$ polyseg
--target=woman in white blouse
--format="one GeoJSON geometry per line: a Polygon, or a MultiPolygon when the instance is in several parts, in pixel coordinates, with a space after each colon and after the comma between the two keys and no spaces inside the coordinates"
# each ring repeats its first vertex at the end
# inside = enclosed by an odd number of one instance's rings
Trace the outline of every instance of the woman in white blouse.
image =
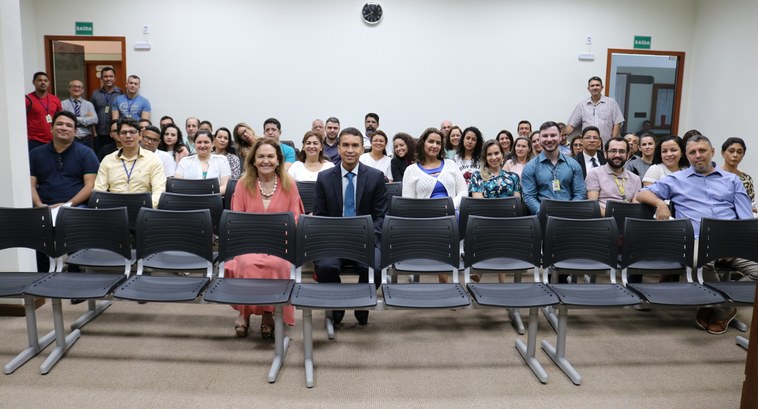
{"type": "Polygon", "coordinates": [[[362,154],[359,159],[360,163],[374,168],[383,172],[387,181],[392,183],[391,161],[390,157],[386,156],[385,149],[388,142],[388,137],[383,131],[377,130],[371,136],[371,148],[370,152],[362,154]]]}
{"type": "Polygon", "coordinates": [[[195,141],[195,146],[196,154],[184,158],[179,162],[174,177],[181,179],[197,179],[218,178],[220,183],[220,193],[224,195],[227,183],[231,176],[231,171],[227,157],[220,155],[212,154],[213,142],[214,137],[211,133],[205,130],[201,130],[196,134],[195,141]]]}
{"type": "Polygon", "coordinates": [[[653,165],[649,167],[642,180],[643,187],[649,186],[666,176],[672,173],[688,167],[689,163],[684,153],[685,149],[683,140],[677,136],[667,136],[662,139],[660,144],[655,149],[653,160],[653,165]]]}
{"type": "Polygon", "coordinates": [[[318,173],[328,169],[334,167],[333,163],[325,158],[323,151],[323,136],[320,132],[314,131],[307,131],[302,140],[302,149],[298,155],[297,161],[292,164],[288,170],[289,175],[293,177],[295,181],[311,181],[316,182],[318,173]]]}

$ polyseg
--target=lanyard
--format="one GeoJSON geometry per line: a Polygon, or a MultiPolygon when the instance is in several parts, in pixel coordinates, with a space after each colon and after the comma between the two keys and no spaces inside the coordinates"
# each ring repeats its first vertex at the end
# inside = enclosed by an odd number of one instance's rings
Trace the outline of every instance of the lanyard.
{"type": "Polygon", "coordinates": [[[35,95],[36,99],[40,102],[40,105],[42,105],[48,115],[50,114],[49,109],[49,94],[46,95],[46,97],[47,105],[43,104],[41,98],[36,95],[36,92],[35,95]]]}
{"type": "Polygon", "coordinates": [[[130,179],[137,161],[137,159],[135,159],[131,166],[131,167],[128,171],[125,162],[122,158],[121,160],[124,170],[127,177],[127,189],[130,190],[130,179]]]}
{"type": "Polygon", "coordinates": [[[614,174],[614,181],[622,197],[622,200],[625,201],[627,200],[625,196],[625,190],[623,182],[623,179],[618,177],[614,174]]]}
{"type": "Polygon", "coordinates": [[[137,97],[136,95],[135,98],[130,100],[128,97],[126,97],[128,106],[126,113],[126,117],[127,116],[133,119],[131,109],[137,97]]]}

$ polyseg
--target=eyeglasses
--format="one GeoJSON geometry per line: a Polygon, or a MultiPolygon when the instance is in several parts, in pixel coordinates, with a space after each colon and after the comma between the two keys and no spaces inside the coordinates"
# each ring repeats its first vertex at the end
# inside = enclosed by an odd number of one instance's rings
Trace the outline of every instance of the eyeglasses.
{"type": "Polygon", "coordinates": [[[143,138],[142,138],[144,142],[152,143],[156,143],[160,141],[158,138],[155,138],[143,136],[143,138]]]}
{"type": "Polygon", "coordinates": [[[138,134],[140,132],[136,130],[123,130],[119,132],[119,135],[124,136],[129,135],[134,136],[138,134]]]}
{"type": "Polygon", "coordinates": [[[606,152],[611,155],[617,154],[626,155],[627,153],[627,151],[622,149],[618,150],[616,149],[611,149],[606,152]]]}

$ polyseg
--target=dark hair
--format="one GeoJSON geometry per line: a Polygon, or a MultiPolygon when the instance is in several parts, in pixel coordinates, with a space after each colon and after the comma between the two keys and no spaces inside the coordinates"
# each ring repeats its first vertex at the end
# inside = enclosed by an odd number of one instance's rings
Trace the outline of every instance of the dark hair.
{"type": "Polygon", "coordinates": [[[378,114],[371,112],[367,114],[366,114],[364,118],[364,120],[368,119],[370,117],[375,119],[378,124],[379,122],[379,118],[378,114]]]}
{"type": "MultiPolygon", "coordinates": [[[[393,146],[395,140],[400,139],[406,144],[407,148],[407,154],[403,157],[399,157],[396,153],[395,156],[397,158],[407,162],[407,163],[411,163],[415,162],[415,150],[413,149],[414,145],[414,141],[411,135],[406,133],[400,132],[393,137],[393,146]]],[[[394,152],[394,145],[393,147],[393,154],[394,152]]]]}
{"type": "Polygon", "coordinates": [[[374,136],[378,135],[383,137],[385,142],[385,148],[382,152],[385,157],[386,155],[386,146],[388,143],[388,138],[385,132],[380,130],[376,130],[371,136],[370,138],[370,142],[373,142],[374,136]]]}
{"type": "Polygon", "coordinates": [[[49,77],[47,73],[42,71],[34,73],[33,78],[33,82],[40,76],[44,76],[48,78],[49,80],[49,77]]]}
{"type": "Polygon", "coordinates": [[[463,158],[464,160],[466,151],[464,144],[465,137],[468,132],[473,132],[476,138],[476,143],[473,149],[472,154],[472,163],[477,164],[481,158],[482,146],[484,142],[481,131],[477,127],[471,126],[465,129],[462,133],[461,141],[458,147],[458,154],[462,160],[463,158]]]}
{"type": "Polygon", "coordinates": [[[609,148],[609,144],[613,141],[620,142],[618,141],[622,141],[625,143],[627,152],[628,153],[630,149],[629,143],[624,138],[619,136],[620,137],[614,137],[605,142],[605,151],[607,152],[609,148]]]}
{"type": "MultiPolygon", "coordinates": [[[[446,150],[453,150],[453,149],[457,150],[457,147],[452,146],[452,144],[450,140],[450,135],[454,129],[456,129],[461,132],[461,139],[463,135],[463,133],[460,127],[456,125],[455,125],[450,128],[446,136],[445,134],[443,143],[446,150]]],[[[459,142],[459,147],[460,145],[460,140],[459,142]]]]}
{"type": "Polygon", "coordinates": [[[168,115],[165,115],[161,117],[159,121],[160,122],[165,121],[163,120],[167,119],[171,120],[171,123],[173,123],[175,122],[173,118],[172,117],[168,115]]]}
{"type": "Polygon", "coordinates": [[[722,153],[726,151],[730,146],[734,144],[738,144],[742,147],[744,152],[746,152],[746,145],[743,139],[738,137],[730,137],[726,139],[726,141],[722,144],[721,151],[722,153]]]}
{"type": "Polygon", "coordinates": [[[325,161],[323,150],[323,141],[324,135],[322,132],[314,131],[310,130],[305,133],[302,140],[302,148],[298,154],[297,160],[304,163],[306,159],[305,145],[307,140],[311,137],[316,137],[322,147],[321,151],[319,153],[318,157],[318,161],[322,163],[325,161]]]}
{"type": "Polygon", "coordinates": [[[553,121],[546,121],[540,125],[539,130],[540,134],[543,131],[552,127],[556,127],[556,129],[560,130],[559,124],[553,121]]]}
{"type": "Polygon", "coordinates": [[[593,131],[598,133],[598,136],[600,136],[600,131],[598,127],[594,126],[588,126],[584,128],[581,133],[581,134],[583,138],[585,134],[590,131],[593,131]]]}
{"type": "Polygon", "coordinates": [[[515,139],[513,146],[515,146],[514,147],[512,159],[513,159],[514,163],[518,161],[518,158],[516,153],[515,148],[519,140],[523,140],[527,142],[528,150],[526,156],[526,162],[528,162],[533,156],[533,148],[531,139],[528,137],[520,136],[515,139]]]}
{"type": "Polygon", "coordinates": [[[147,122],[150,127],[152,125],[152,123],[149,119],[143,118],[141,118],[137,120],[138,124],[143,122],[147,122]]]}
{"type": "Polygon", "coordinates": [[[685,146],[690,138],[697,135],[702,135],[702,133],[695,129],[691,129],[684,134],[682,138],[685,146]]]}
{"type": "Polygon", "coordinates": [[[602,87],[603,82],[601,78],[597,76],[592,76],[588,81],[588,85],[594,80],[600,82],[600,83],[602,87]]]}
{"type": "Polygon", "coordinates": [[[117,132],[121,133],[120,132],[124,125],[125,126],[130,126],[136,129],[137,130],[139,130],[138,121],[128,117],[122,117],[117,120],[117,132]]]}
{"type": "Polygon", "coordinates": [[[264,130],[267,124],[274,124],[279,132],[281,132],[281,125],[280,121],[275,118],[272,117],[265,120],[263,124],[264,130]]]}
{"type": "Polygon", "coordinates": [[[510,131],[506,130],[501,130],[497,135],[496,139],[499,144],[500,136],[504,134],[505,134],[508,139],[509,139],[510,143],[510,148],[509,152],[504,153],[504,155],[509,153],[513,153],[514,143],[513,135],[512,135],[510,131]]]}
{"type": "Polygon", "coordinates": [[[159,128],[152,125],[148,126],[142,131],[149,131],[154,132],[159,135],[160,135],[161,131],[159,128]]]}
{"type": "Polygon", "coordinates": [[[54,124],[58,117],[63,116],[64,116],[70,119],[74,122],[74,128],[78,127],[77,126],[77,118],[74,113],[67,111],[57,111],[59,112],[55,113],[52,120],[54,124]]]}
{"type": "Polygon", "coordinates": [[[231,131],[228,128],[224,127],[219,127],[214,133],[214,141],[219,138],[218,137],[218,133],[222,131],[227,133],[229,139],[228,144],[226,148],[226,153],[235,154],[236,154],[237,151],[234,145],[234,142],[231,131]]]}
{"type": "Polygon", "coordinates": [[[212,143],[214,140],[215,136],[210,131],[204,130],[199,130],[196,134],[195,139],[196,141],[198,136],[204,135],[208,136],[212,143]]]}
{"type": "Polygon", "coordinates": [[[213,127],[213,126],[211,122],[207,120],[204,120],[200,122],[198,126],[199,127],[205,124],[209,126],[211,129],[212,131],[213,127]]]}
{"type": "Polygon", "coordinates": [[[679,168],[686,168],[689,164],[685,154],[685,145],[682,139],[678,136],[672,135],[668,135],[670,136],[663,137],[660,142],[656,146],[653,159],[653,164],[662,164],[662,145],[664,142],[673,141],[678,145],[681,151],[681,156],[679,162],[679,168]]]}
{"type": "Polygon", "coordinates": [[[532,124],[527,120],[520,120],[517,125],[517,129],[521,124],[525,124],[529,125],[530,133],[532,129],[532,124]]]}
{"type": "Polygon", "coordinates": [[[111,66],[106,66],[102,68],[100,72],[102,78],[102,74],[107,71],[112,71],[114,74],[115,77],[116,72],[114,68],[111,66]]]}
{"type": "Polygon", "coordinates": [[[168,147],[165,141],[165,134],[168,129],[171,128],[175,129],[177,133],[177,140],[173,148],[173,152],[177,152],[182,149],[180,148],[185,146],[182,133],[180,129],[177,125],[172,123],[167,125],[161,132],[161,140],[159,144],[158,149],[168,151],[168,147]]]}
{"type": "Polygon", "coordinates": [[[582,135],[578,134],[580,135],[575,135],[571,140],[570,146],[571,156],[575,155],[574,154],[574,142],[578,140],[581,141],[582,139],[582,135]]]}
{"type": "Polygon", "coordinates": [[[141,83],[141,80],[139,76],[133,74],[128,76],[128,79],[136,79],[140,81],[141,83]]]}
{"type": "Polygon", "coordinates": [[[352,127],[349,127],[342,129],[338,135],[337,141],[338,145],[343,135],[348,135],[359,136],[361,139],[361,146],[363,146],[363,136],[361,132],[356,128],[352,127]]]}
{"type": "MultiPolygon", "coordinates": [[[[416,155],[419,163],[423,164],[425,157],[424,148],[424,144],[431,134],[438,134],[444,141],[444,135],[438,128],[430,127],[425,130],[420,137],[416,145],[416,155]]],[[[444,161],[446,155],[443,149],[440,150],[437,156],[437,159],[444,161]]]]}

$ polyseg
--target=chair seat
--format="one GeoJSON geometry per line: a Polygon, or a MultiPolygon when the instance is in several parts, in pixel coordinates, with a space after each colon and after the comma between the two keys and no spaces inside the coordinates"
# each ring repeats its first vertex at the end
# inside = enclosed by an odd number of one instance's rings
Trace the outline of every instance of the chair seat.
{"type": "Polygon", "coordinates": [[[299,307],[318,309],[351,309],[372,307],[377,305],[376,288],[374,284],[364,283],[301,283],[295,285],[291,297],[290,304],[299,307]]]}
{"type": "Polygon", "coordinates": [[[384,301],[387,306],[403,308],[450,308],[461,307],[470,305],[470,300],[461,284],[431,283],[433,284],[383,284],[383,289],[384,301]]]}
{"type": "MultiPolygon", "coordinates": [[[[633,269],[652,270],[663,270],[662,273],[669,273],[664,270],[683,270],[686,268],[680,263],[675,261],[657,260],[641,260],[630,264],[627,268],[633,269]]],[[[651,272],[647,271],[646,274],[651,272]]]]}
{"type": "Polygon", "coordinates": [[[472,268],[479,270],[504,271],[523,270],[532,269],[534,266],[530,263],[515,259],[506,257],[502,257],[500,258],[495,258],[475,263],[473,263],[472,268]]]}
{"type": "Polygon", "coordinates": [[[754,304],[754,300],[756,288],[756,281],[737,281],[735,282],[719,282],[705,283],[706,286],[714,289],[726,296],[729,299],[737,303],[754,304]]]}
{"type": "MultiPolygon", "coordinates": [[[[144,267],[169,270],[197,270],[206,269],[208,265],[208,261],[201,257],[189,253],[178,251],[165,251],[163,252],[153,254],[144,258],[143,263],[144,267]]],[[[214,261],[217,257],[217,252],[214,252],[214,261]]]]}
{"type": "MultiPolygon", "coordinates": [[[[412,259],[399,262],[394,264],[395,271],[400,272],[432,273],[445,273],[451,271],[451,266],[445,263],[424,259],[412,259]]],[[[459,269],[463,267],[462,261],[459,269]]]]}
{"type": "MultiPolygon", "coordinates": [[[[85,249],[69,255],[67,261],[68,264],[75,264],[83,266],[116,267],[120,267],[124,266],[124,261],[123,257],[107,250],[97,249],[85,249]]],[[[136,250],[132,249],[131,252],[130,264],[134,264],[136,261],[136,250]]]]}
{"type": "Polygon", "coordinates": [[[46,275],[41,279],[29,286],[25,293],[31,295],[41,297],[63,299],[92,299],[103,298],[112,292],[122,282],[127,278],[122,274],[115,274],[60,272],[54,272],[46,275]]]}
{"type": "Polygon", "coordinates": [[[564,305],[583,307],[629,306],[636,305],[641,303],[641,299],[631,291],[618,284],[548,284],[549,288],[556,293],[564,305]]]}
{"type": "Polygon", "coordinates": [[[294,280],[274,279],[256,279],[234,278],[216,278],[211,283],[206,290],[204,294],[204,301],[227,304],[252,305],[268,305],[283,304],[289,301],[295,282],[294,280]]]}
{"type": "Polygon", "coordinates": [[[699,306],[722,303],[727,301],[722,295],[711,289],[696,283],[680,282],[673,282],[669,283],[631,283],[626,285],[641,295],[644,299],[652,304],[690,306],[699,306]]]}
{"type": "Polygon", "coordinates": [[[4,272],[0,274],[0,297],[7,297],[22,296],[24,292],[31,284],[47,275],[49,273],[29,272],[4,272]]]}
{"type": "Polygon", "coordinates": [[[210,281],[208,277],[186,277],[152,276],[141,275],[134,276],[118,287],[114,293],[115,298],[137,301],[154,302],[185,302],[195,300],[210,281]]]}
{"type": "Polygon", "coordinates": [[[606,264],[592,260],[586,259],[568,259],[552,264],[558,269],[576,270],[589,271],[608,271],[608,266],[606,264]]]}
{"type": "Polygon", "coordinates": [[[559,303],[558,296],[553,292],[544,283],[494,283],[476,284],[472,283],[467,286],[470,294],[479,305],[510,308],[528,308],[555,305],[559,303]]]}

